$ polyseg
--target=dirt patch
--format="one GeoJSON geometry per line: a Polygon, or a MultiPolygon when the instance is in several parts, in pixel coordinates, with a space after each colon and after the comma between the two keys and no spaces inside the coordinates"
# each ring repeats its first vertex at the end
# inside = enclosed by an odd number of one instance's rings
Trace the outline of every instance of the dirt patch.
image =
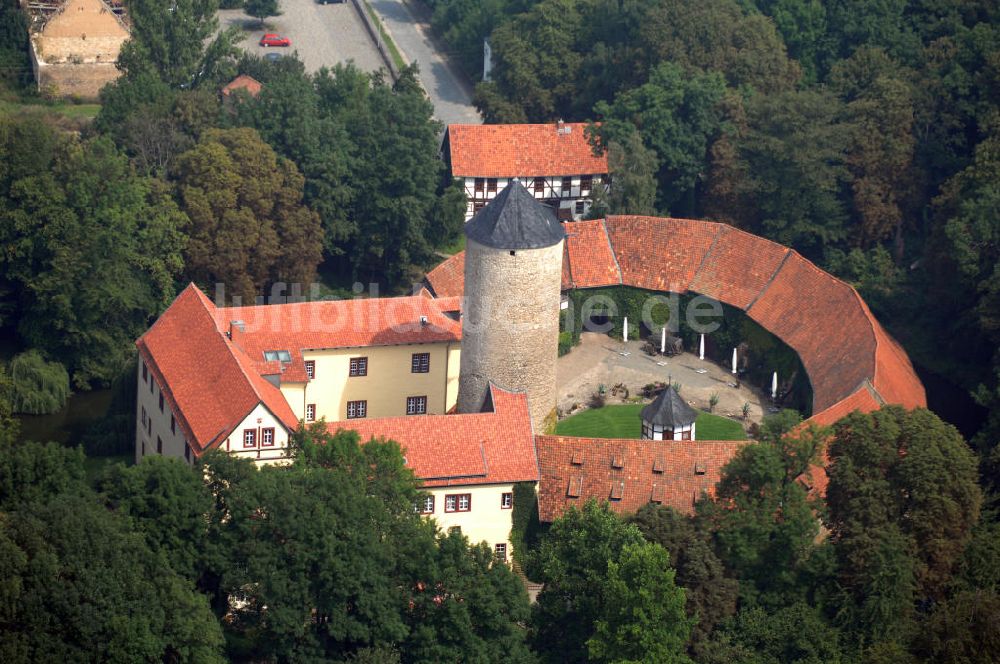
{"type": "Polygon", "coordinates": [[[617,403],[620,399],[610,396],[611,386],[622,383],[627,386],[632,397],[640,395],[643,386],[650,383],[672,381],[681,385],[681,395],[692,407],[708,411],[711,394],[718,394],[719,400],[714,410],[715,414],[742,420],[742,408],[745,403],[750,403],[749,422],[760,422],[769,404],[767,396],[746,385],[735,386],[736,377],[724,368],[708,360],[700,361],[696,355],[685,353],[673,357],[649,356],[641,351],[642,341],[623,342],[599,333],[583,333],[579,345],[557,361],[557,401],[560,417],[564,417],[586,406],[590,398],[602,383],[609,392],[608,403],[617,403]]]}

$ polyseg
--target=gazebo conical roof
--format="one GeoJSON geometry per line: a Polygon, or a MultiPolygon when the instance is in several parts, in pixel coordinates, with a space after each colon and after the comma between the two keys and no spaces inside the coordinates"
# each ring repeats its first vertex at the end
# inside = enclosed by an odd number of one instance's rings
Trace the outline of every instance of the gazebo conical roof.
{"type": "Polygon", "coordinates": [[[681,427],[690,426],[697,419],[697,412],[682,399],[676,390],[668,386],[654,401],[641,410],[641,416],[642,420],[664,428],[673,430],[681,427]]]}

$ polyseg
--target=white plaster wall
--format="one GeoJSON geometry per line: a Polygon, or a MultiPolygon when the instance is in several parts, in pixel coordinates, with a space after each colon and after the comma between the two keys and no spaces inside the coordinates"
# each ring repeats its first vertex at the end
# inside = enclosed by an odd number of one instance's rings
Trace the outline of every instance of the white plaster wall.
{"type": "Polygon", "coordinates": [[[263,404],[258,404],[250,414],[237,426],[226,440],[222,443],[221,448],[236,457],[250,459],[258,465],[264,465],[270,463],[283,463],[288,461],[287,453],[289,433],[278,419],[263,404]],[[269,448],[261,445],[263,428],[275,428],[275,444],[269,448]],[[247,428],[256,431],[256,445],[250,448],[244,447],[244,432],[247,428]]]}
{"type": "Polygon", "coordinates": [[[135,458],[138,463],[143,456],[157,453],[157,437],[162,441],[162,455],[184,459],[187,444],[178,418],[175,416],[174,428],[171,432],[171,416],[173,415],[169,401],[165,397],[162,413],[159,406],[161,387],[156,381],[152,371],[148,372],[147,379],[143,379],[143,359],[140,355],[137,370],[137,397],[135,458]],[[143,425],[143,411],[148,421],[143,425]]]}

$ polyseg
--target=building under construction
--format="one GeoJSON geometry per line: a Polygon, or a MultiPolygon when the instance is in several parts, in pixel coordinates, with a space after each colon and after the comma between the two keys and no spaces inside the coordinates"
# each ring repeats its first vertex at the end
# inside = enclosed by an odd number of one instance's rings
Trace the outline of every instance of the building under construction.
{"type": "Polygon", "coordinates": [[[29,31],[30,51],[34,75],[40,91],[49,96],[94,99],[104,85],[116,79],[119,74],[116,63],[121,46],[130,36],[120,0],[22,0],[22,5],[32,19],[29,31]]]}

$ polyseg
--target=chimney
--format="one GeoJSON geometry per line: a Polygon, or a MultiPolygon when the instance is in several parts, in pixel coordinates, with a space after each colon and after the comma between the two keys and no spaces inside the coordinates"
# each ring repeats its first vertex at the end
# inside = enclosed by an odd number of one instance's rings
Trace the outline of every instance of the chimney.
{"type": "Polygon", "coordinates": [[[242,320],[231,320],[230,324],[228,336],[233,343],[241,347],[242,338],[245,331],[245,322],[242,320]]]}

